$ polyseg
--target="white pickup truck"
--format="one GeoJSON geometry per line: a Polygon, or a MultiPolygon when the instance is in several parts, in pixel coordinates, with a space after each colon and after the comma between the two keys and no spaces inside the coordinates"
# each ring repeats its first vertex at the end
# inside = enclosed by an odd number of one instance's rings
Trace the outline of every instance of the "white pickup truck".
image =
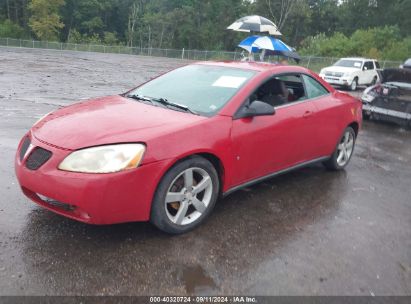
{"type": "Polygon", "coordinates": [[[319,76],[332,85],[346,87],[354,91],[357,89],[358,85],[374,85],[378,81],[379,77],[378,71],[380,68],[378,61],[373,59],[359,58],[342,58],[333,65],[322,69],[319,76]]]}

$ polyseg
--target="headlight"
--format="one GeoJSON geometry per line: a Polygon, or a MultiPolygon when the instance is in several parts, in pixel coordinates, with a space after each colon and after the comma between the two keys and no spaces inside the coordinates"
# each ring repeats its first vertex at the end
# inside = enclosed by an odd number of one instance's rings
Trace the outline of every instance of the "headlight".
{"type": "Polygon", "coordinates": [[[61,170],[74,172],[91,173],[111,173],[138,167],[143,157],[145,150],[145,146],[142,144],[117,144],[115,145],[110,145],[87,148],[73,152],[62,161],[58,167],[61,170]]]}

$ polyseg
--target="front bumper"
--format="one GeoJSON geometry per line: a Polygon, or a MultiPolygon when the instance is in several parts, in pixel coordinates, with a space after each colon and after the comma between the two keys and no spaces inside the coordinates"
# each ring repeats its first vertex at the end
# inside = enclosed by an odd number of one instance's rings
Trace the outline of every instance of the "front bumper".
{"type": "Polygon", "coordinates": [[[328,83],[332,85],[341,86],[347,86],[351,85],[352,81],[352,80],[346,77],[341,77],[327,76],[323,74],[321,74],[320,77],[328,83]]]}
{"type": "Polygon", "coordinates": [[[20,160],[19,152],[24,141],[20,142],[15,159],[15,170],[17,178],[25,195],[41,206],[61,215],[80,221],[92,224],[110,224],[134,221],[149,221],[152,198],[159,181],[168,164],[169,160],[143,165],[135,169],[109,174],[89,174],[68,172],[57,169],[58,165],[71,151],[63,150],[44,143],[29,135],[32,146],[44,148],[52,152],[52,157],[37,170],[31,170],[26,167],[25,163],[27,156],[20,160]]]}

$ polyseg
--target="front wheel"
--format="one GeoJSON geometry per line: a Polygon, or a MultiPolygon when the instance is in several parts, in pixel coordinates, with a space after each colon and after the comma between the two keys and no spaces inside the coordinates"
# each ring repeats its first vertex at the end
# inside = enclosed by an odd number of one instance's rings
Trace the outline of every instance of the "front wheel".
{"type": "Polygon", "coordinates": [[[352,127],[347,127],[336,148],[336,149],[330,159],[323,163],[328,169],[335,170],[340,170],[346,167],[350,160],[354,150],[356,136],[355,132],[352,127]]]}
{"type": "Polygon", "coordinates": [[[356,91],[358,86],[358,78],[354,78],[354,79],[351,84],[350,86],[350,90],[352,91],[356,91]]]}
{"type": "Polygon", "coordinates": [[[171,234],[179,234],[187,232],[193,229],[206,219],[211,212],[216,202],[219,192],[219,179],[215,168],[209,161],[201,157],[196,156],[187,159],[177,164],[168,171],[162,179],[156,191],[152,205],[151,218],[151,222],[161,230],[171,234]]]}

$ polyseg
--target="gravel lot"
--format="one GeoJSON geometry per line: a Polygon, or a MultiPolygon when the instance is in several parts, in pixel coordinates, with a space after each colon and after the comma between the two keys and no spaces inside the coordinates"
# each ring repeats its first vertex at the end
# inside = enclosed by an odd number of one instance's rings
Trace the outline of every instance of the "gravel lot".
{"type": "Polygon", "coordinates": [[[343,172],[328,172],[320,164],[300,170],[234,193],[218,203],[211,218],[198,229],[185,235],[173,237],[163,234],[147,223],[135,223],[107,226],[90,226],[64,218],[38,207],[22,195],[14,175],[13,158],[19,140],[36,120],[47,112],[81,99],[123,92],[159,73],[180,65],[186,62],[163,58],[141,57],[125,55],[0,48],[0,219],[0,295],[176,295],[199,294],[308,295],[411,295],[411,133],[395,126],[366,122],[358,140],[355,154],[349,167],[343,172]]]}

